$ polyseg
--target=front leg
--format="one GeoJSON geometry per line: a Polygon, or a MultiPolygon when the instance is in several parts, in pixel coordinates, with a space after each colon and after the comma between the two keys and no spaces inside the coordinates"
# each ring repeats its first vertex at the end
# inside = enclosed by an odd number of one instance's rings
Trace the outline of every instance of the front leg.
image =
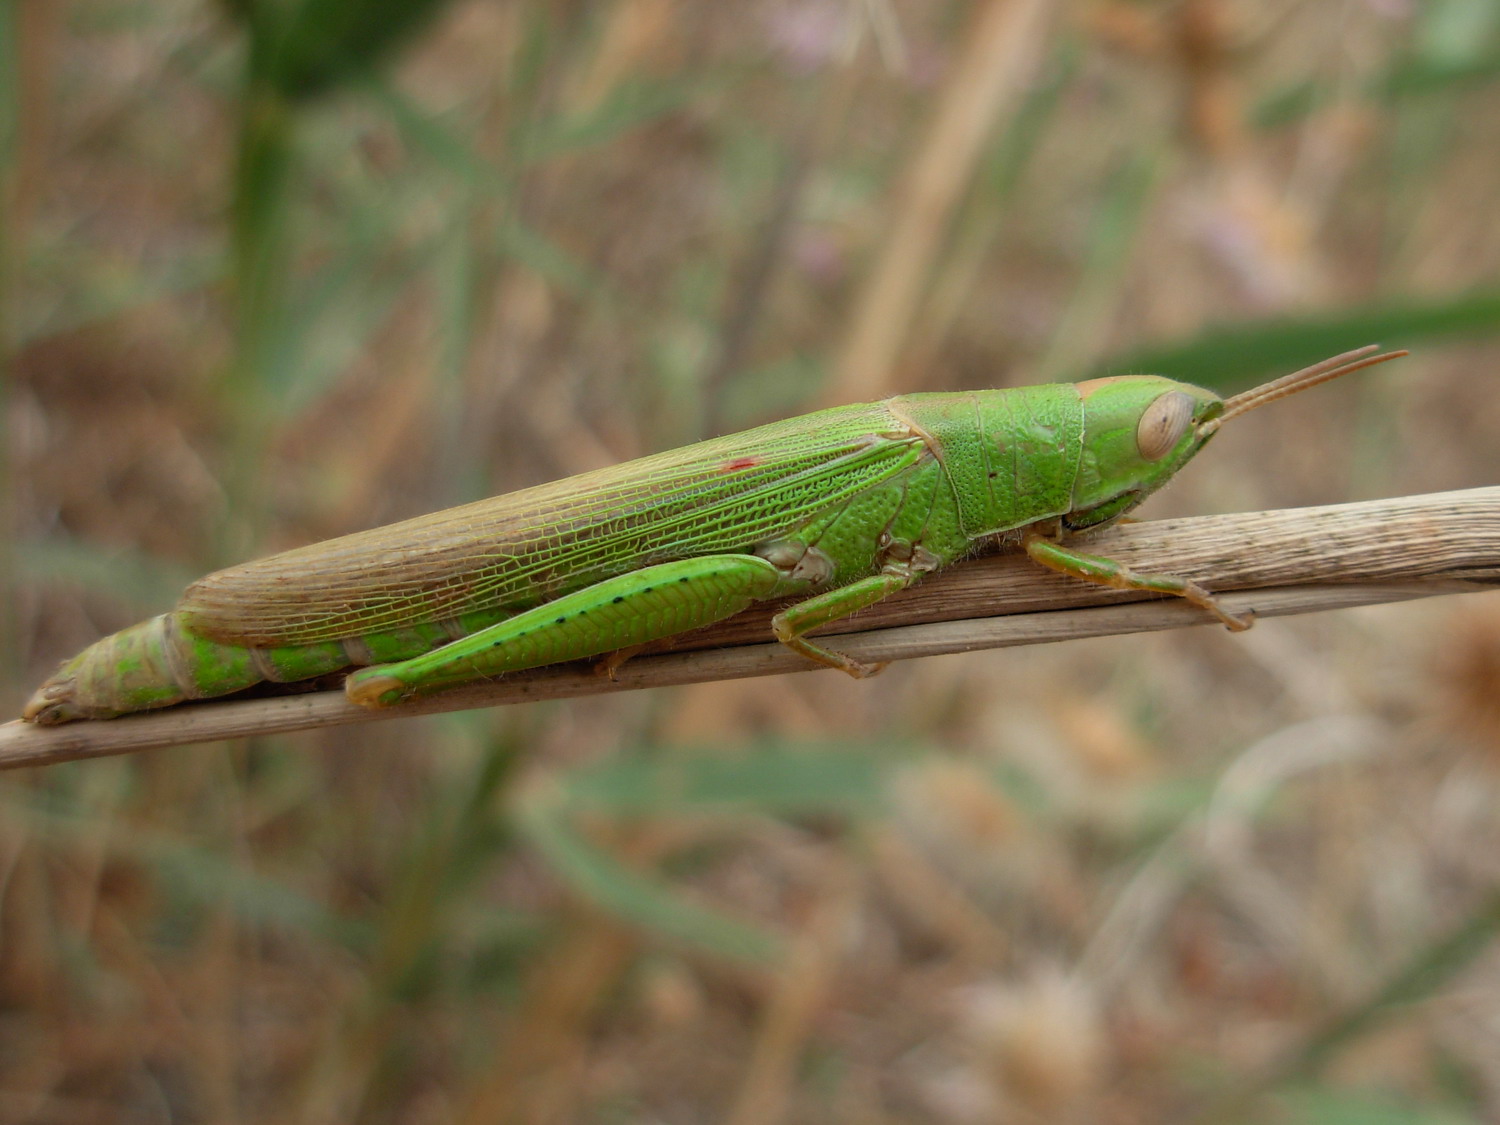
{"type": "Polygon", "coordinates": [[[1033,529],[1028,529],[1023,536],[1023,546],[1028,556],[1039,564],[1061,573],[1116,589],[1153,591],[1178,596],[1211,613],[1232,631],[1243,631],[1253,624],[1253,615],[1240,616],[1229,612],[1212,593],[1188,579],[1179,576],[1136,572],[1118,561],[1070,548],[1033,529]]]}

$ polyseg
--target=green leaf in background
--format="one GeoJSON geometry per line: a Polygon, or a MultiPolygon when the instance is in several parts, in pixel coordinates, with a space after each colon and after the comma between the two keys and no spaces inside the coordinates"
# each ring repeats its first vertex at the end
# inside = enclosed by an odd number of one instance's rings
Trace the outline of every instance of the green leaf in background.
{"type": "MultiPolygon", "coordinates": [[[[405,140],[428,155],[441,169],[463,181],[480,194],[508,200],[514,186],[514,170],[506,171],[488,162],[442,119],[424,110],[393,85],[376,76],[363,84],[364,90],[387,112],[405,140]]],[[[496,235],[500,250],[568,294],[608,304],[619,299],[605,277],[589,268],[544,234],[528,226],[513,214],[508,214],[496,235]]]]}
{"type": "Polygon", "coordinates": [[[746,753],[728,754],[713,748],[695,751],[676,750],[657,756],[622,756],[567,775],[562,793],[568,813],[592,810],[617,818],[643,818],[685,810],[782,816],[834,812],[869,816],[884,811],[890,771],[909,766],[916,756],[911,746],[792,746],[773,744],[746,753]]]}
{"type": "Polygon", "coordinates": [[[785,941],[774,932],[689,902],[666,880],[625,865],[591,841],[579,825],[585,818],[615,822],[661,817],[673,820],[738,816],[840,815],[858,819],[882,813],[893,781],[914,759],[909,747],[867,745],[846,747],[773,745],[731,756],[720,750],[674,751],[653,757],[626,754],[533,787],[520,801],[517,820],[523,833],[582,896],[634,924],[723,956],[762,962],[780,960],[785,941]]]}
{"type": "Polygon", "coordinates": [[[1415,55],[1431,64],[1460,66],[1472,63],[1490,53],[1500,35],[1500,7],[1491,0],[1427,0],[1418,10],[1415,40],[1415,55]]]}
{"type": "Polygon", "coordinates": [[[526,794],[518,805],[517,824],[523,833],[580,895],[637,926],[732,959],[769,963],[782,961],[785,953],[783,940],[771,931],[688,902],[663,879],[639,873],[588,841],[570,822],[565,811],[566,797],[538,787],[526,794]]]}
{"type": "Polygon", "coordinates": [[[1040,382],[1072,377],[1072,373],[1100,352],[1094,342],[1102,336],[1114,310],[1134,243],[1161,177],[1164,147],[1153,138],[1143,138],[1139,150],[1117,167],[1105,183],[1084,240],[1086,248],[1075,285],[1058,320],[1050,347],[1037,362],[1031,377],[1040,382]]]}
{"type": "Polygon", "coordinates": [[[361,948],[373,942],[376,932],[366,922],[343,916],[282,880],[247,869],[239,858],[116,820],[114,804],[97,796],[92,801],[68,803],[64,812],[45,799],[15,794],[0,802],[0,815],[9,823],[21,825],[39,838],[62,842],[97,841],[102,824],[108,826],[112,847],[150,868],[162,893],[176,901],[179,909],[169,912],[172,927],[195,925],[195,919],[185,916],[188,911],[227,909],[239,918],[257,925],[318,933],[349,948],[361,948]]]}
{"type": "MultiPolygon", "coordinates": [[[[1500,7],[1491,0],[1432,0],[1414,7],[1415,25],[1410,48],[1393,63],[1357,90],[1357,97],[1389,106],[1407,99],[1458,92],[1487,85],[1500,77],[1500,7]]],[[[1265,130],[1286,127],[1335,102],[1344,94],[1337,86],[1310,79],[1288,85],[1263,99],[1251,112],[1252,123],[1265,130]]]]}
{"type": "Polygon", "coordinates": [[[91,594],[108,597],[126,609],[143,615],[163,611],[174,604],[188,584],[201,574],[138,551],[118,549],[106,551],[99,546],[68,537],[54,535],[44,540],[28,539],[17,543],[17,566],[21,574],[33,581],[74,585],[91,594]]]}
{"type": "Polygon", "coordinates": [[[1462,1113],[1434,1107],[1411,1105],[1388,1096],[1322,1087],[1308,1087],[1280,1095],[1277,1100],[1288,1110],[1284,1120],[1311,1125],[1478,1125],[1479,1119],[1462,1113]]]}
{"type": "Polygon", "coordinates": [[[619,83],[596,105],[584,112],[537,123],[527,132],[524,154],[526,162],[542,161],[554,156],[605,145],[631,131],[659,121],[716,93],[727,84],[727,78],[710,82],[677,80],[635,80],[619,83]]]}
{"type": "Polygon", "coordinates": [[[1095,376],[1152,372],[1223,392],[1242,389],[1269,372],[1288,372],[1319,359],[1370,343],[1412,348],[1425,341],[1479,339],[1500,335],[1500,290],[1484,289],[1443,300],[1394,299],[1312,317],[1268,319],[1212,328],[1191,339],[1174,344],[1159,345],[1113,357],[1091,372],[1095,376]]]}

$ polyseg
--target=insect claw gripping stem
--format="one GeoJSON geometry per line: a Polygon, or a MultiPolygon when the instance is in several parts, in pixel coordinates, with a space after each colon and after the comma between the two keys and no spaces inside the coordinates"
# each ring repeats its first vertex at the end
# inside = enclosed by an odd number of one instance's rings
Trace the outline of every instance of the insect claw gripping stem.
{"type": "Polygon", "coordinates": [[[594,674],[606,678],[611,681],[616,681],[619,669],[629,661],[646,649],[647,644],[639,644],[616,650],[602,655],[593,666],[594,674]]]}

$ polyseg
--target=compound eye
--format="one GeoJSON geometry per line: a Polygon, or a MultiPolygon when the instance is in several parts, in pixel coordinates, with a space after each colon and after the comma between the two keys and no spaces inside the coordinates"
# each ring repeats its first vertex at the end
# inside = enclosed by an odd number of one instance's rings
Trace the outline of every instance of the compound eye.
{"type": "Polygon", "coordinates": [[[1169,391],[1159,396],[1147,407],[1139,422],[1136,437],[1139,455],[1147,462],[1154,462],[1163,458],[1174,448],[1185,432],[1193,417],[1194,399],[1182,391],[1169,391]]]}

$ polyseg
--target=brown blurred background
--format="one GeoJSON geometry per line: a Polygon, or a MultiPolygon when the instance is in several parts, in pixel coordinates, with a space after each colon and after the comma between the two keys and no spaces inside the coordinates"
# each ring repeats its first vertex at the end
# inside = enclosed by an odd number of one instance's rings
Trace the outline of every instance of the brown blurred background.
{"type": "MultiPolygon", "coordinates": [[[[5,359],[0,693],[11,714],[54,663],[105,633],[169,607],[186,580],[227,563],[838,402],[1152,369],[1227,391],[1373,340],[1415,356],[1257,413],[1220,438],[1143,516],[1281,507],[1496,483],[1500,426],[1500,5],[1491,0],[941,0],[452,0],[5,0],[0,6],[0,328],[5,359]]],[[[911,663],[866,684],[824,673],[405,721],[47,768],[0,780],[0,1122],[482,1123],[1479,1122],[1500,1120],[1500,608],[1489,595],[1263,623],[1243,636],[1205,629],[911,663]]]]}

